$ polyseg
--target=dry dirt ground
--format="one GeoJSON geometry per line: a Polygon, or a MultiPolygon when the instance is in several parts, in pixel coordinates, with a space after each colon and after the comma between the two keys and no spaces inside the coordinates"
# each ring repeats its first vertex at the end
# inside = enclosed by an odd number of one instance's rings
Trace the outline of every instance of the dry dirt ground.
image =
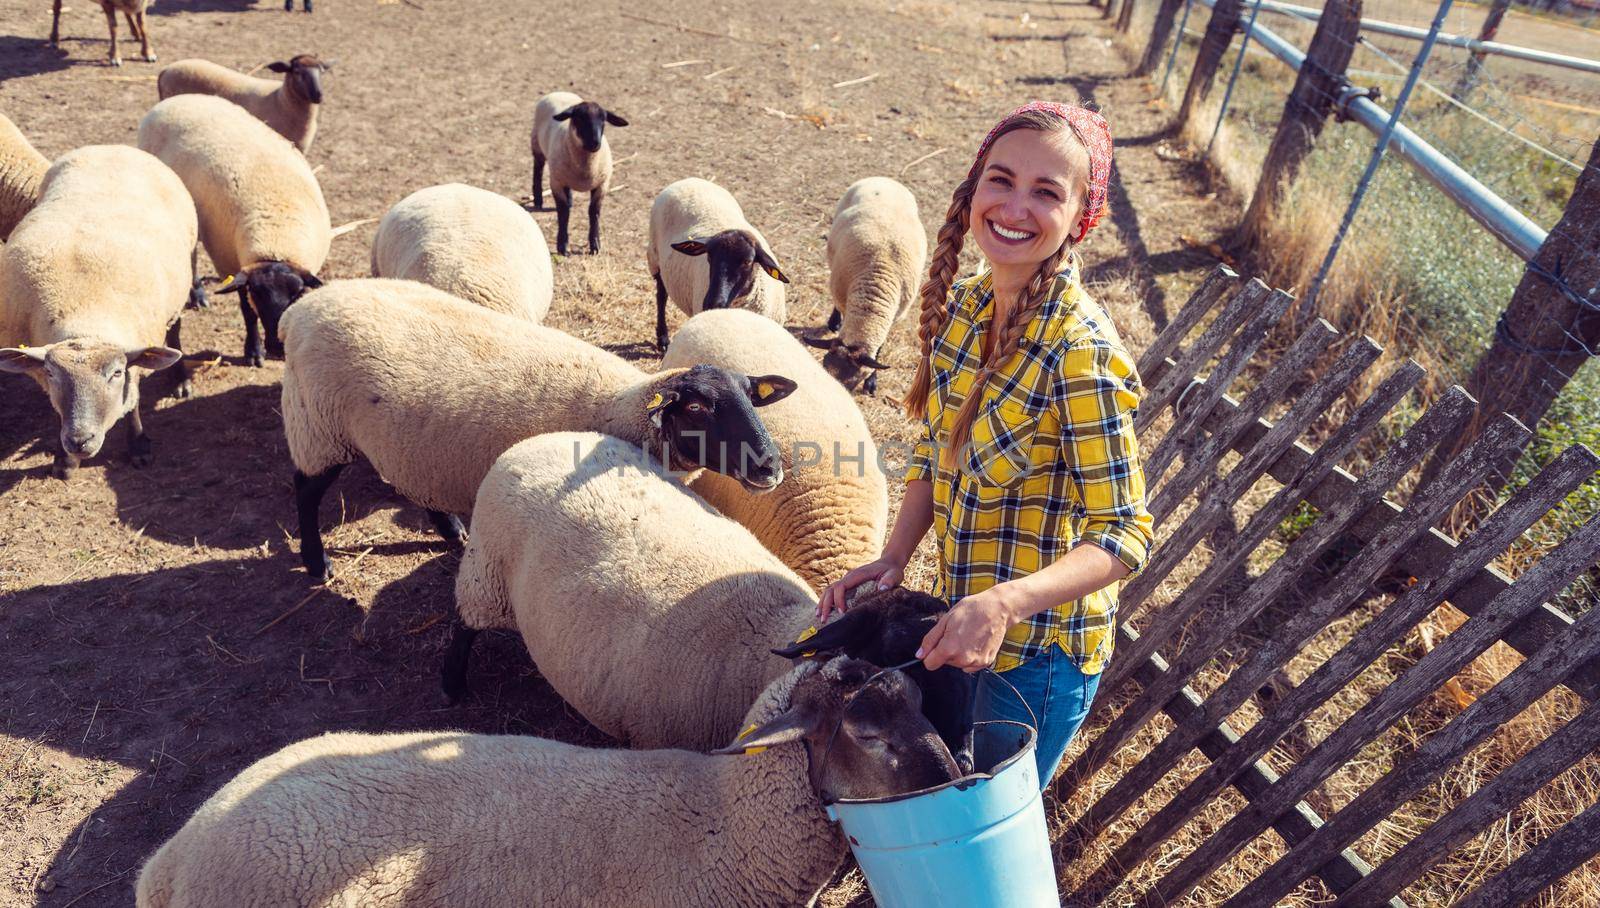
{"type": "MultiPolygon", "coordinates": [[[[1088,278],[1137,348],[1212,263],[1181,246],[1177,235],[1216,237],[1237,201],[1199,195],[1193,166],[1156,157],[1164,118],[1108,39],[1097,10],[1080,4],[985,0],[959,2],[686,0],[677,4],[324,0],[312,16],[246,0],[157,0],[148,22],[163,62],[200,55],[243,70],[305,51],[337,60],[312,158],[337,224],[375,216],[415,188],[461,180],[519,198],[529,190],[528,130],[534,100],[548,90],[573,89],[627,116],[632,125],[609,132],[620,163],[604,216],[604,253],[558,261],[552,324],[653,368],[651,287],[642,262],[648,203],[661,186],[686,175],[712,178],[733,189],[792,277],[790,324],[817,327],[829,311],[822,240],[835,200],[855,178],[895,174],[917,194],[931,236],[982,132],[1005,110],[1030,97],[1094,99],[1108,112],[1121,149],[1111,215],[1085,249],[1088,278]]],[[[515,638],[488,640],[474,666],[475,696],[458,708],[444,705],[436,681],[457,558],[366,466],[350,469],[323,507],[337,577],[322,590],[298,567],[288,459],[277,414],[280,362],[255,370],[241,364],[242,328],[236,306],[218,305],[185,318],[187,353],[204,367],[191,400],[158,399],[165,382],[146,382],[146,420],[158,461],[142,471],[127,464],[119,434],[68,483],[48,475],[58,421],[36,386],[8,375],[0,383],[0,905],[128,905],[139,864],[219,785],[250,762],[290,742],[329,730],[472,729],[607,744],[546,687],[515,638]]],[[[68,0],[60,51],[45,46],[50,14],[46,0],[0,0],[0,106],[49,157],[88,143],[133,143],[138,118],[155,100],[155,65],[139,62],[125,43],[122,69],[106,67],[105,23],[97,5],[68,0]]],[[[914,352],[910,320],[902,321],[886,357],[898,366],[862,406],[879,438],[910,438],[909,425],[891,404],[907,386],[914,352]]],[[[372,225],[338,239],[323,278],[365,276],[372,225]]],[[[554,213],[535,214],[553,240],[554,213]]],[[[925,550],[911,579],[928,578],[925,550]]]]}

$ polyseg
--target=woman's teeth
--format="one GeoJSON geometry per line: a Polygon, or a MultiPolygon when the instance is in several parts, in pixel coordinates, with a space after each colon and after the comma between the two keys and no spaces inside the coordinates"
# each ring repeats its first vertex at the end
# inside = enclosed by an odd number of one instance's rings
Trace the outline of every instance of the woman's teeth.
{"type": "Polygon", "coordinates": [[[1034,234],[1027,232],[1008,229],[1000,226],[991,221],[990,224],[992,230],[1002,238],[1014,241],[1020,241],[1032,238],[1034,234]]]}

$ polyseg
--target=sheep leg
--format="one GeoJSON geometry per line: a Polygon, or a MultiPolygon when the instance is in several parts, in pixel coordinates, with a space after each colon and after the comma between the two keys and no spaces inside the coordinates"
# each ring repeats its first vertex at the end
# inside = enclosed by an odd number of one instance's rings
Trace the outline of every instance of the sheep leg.
{"type": "Polygon", "coordinates": [[[450,703],[455,704],[468,692],[467,675],[471,652],[478,630],[468,627],[457,618],[452,624],[451,638],[446,650],[441,669],[441,686],[450,703]]]}
{"type": "Polygon", "coordinates": [[[533,158],[532,189],[531,193],[535,210],[543,210],[544,206],[543,197],[543,180],[546,157],[535,150],[533,158]]]}
{"type": "Polygon", "coordinates": [[[118,28],[115,10],[108,3],[102,7],[108,23],[109,37],[109,66],[120,67],[122,63],[118,50],[118,28]]]}
{"type": "Polygon", "coordinates": [[[460,519],[456,515],[434,510],[428,508],[427,513],[436,530],[443,539],[454,544],[464,544],[467,539],[467,532],[460,519]]]}
{"type": "Polygon", "coordinates": [[[266,354],[257,314],[248,301],[247,291],[241,289],[239,293],[241,311],[245,322],[246,332],[244,359],[248,365],[259,368],[263,366],[266,354]]]}
{"type": "Polygon", "coordinates": [[[141,9],[136,16],[138,38],[141,42],[141,52],[144,62],[156,62],[158,58],[152,49],[149,38],[145,20],[145,12],[141,9]]]}
{"type": "Polygon", "coordinates": [[[668,337],[665,312],[668,295],[660,273],[654,275],[656,286],[656,307],[657,311],[656,326],[656,344],[659,352],[665,353],[668,342],[668,337]]]}
{"type": "Polygon", "coordinates": [[[313,12],[313,5],[312,0],[302,0],[302,5],[303,11],[309,14],[313,12]]]}
{"type": "MultiPolygon", "coordinates": [[[[176,376],[175,384],[171,392],[172,396],[181,399],[190,397],[193,390],[189,365],[186,359],[180,358],[178,362],[172,367],[176,376]]],[[[181,315],[168,329],[165,342],[167,346],[181,350],[181,315]]]]}
{"type": "Polygon", "coordinates": [[[293,7],[293,0],[285,0],[284,5],[284,10],[292,13],[293,7]]]}
{"type": "Polygon", "coordinates": [[[600,250],[600,219],[602,203],[604,195],[602,190],[598,189],[590,194],[588,210],[589,223],[588,229],[589,254],[598,254],[600,250]]]}
{"type": "Polygon", "coordinates": [[[559,189],[552,187],[552,196],[556,206],[558,223],[557,236],[557,253],[565,257],[568,253],[568,227],[571,209],[572,193],[571,188],[563,187],[559,189]]]}
{"type": "Polygon", "coordinates": [[[198,271],[198,262],[200,247],[198,242],[191,253],[191,273],[193,277],[193,282],[189,294],[188,307],[196,309],[208,308],[209,301],[198,271]]]}
{"type": "Polygon", "coordinates": [[[326,555],[320,530],[318,515],[320,503],[327,490],[339,475],[345,465],[337,464],[318,474],[310,477],[297,470],[294,475],[294,483],[301,541],[301,558],[309,576],[318,581],[325,581],[331,572],[331,563],[326,555]]]}
{"type": "Polygon", "coordinates": [[[877,372],[875,370],[870,372],[865,378],[862,387],[866,394],[870,396],[875,396],[877,388],[877,372]]]}
{"type": "Polygon", "coordinates": [[[56,453],[52,469],[52,475],[61,480],[69,479],[81,463],[81,459],[73,455],[67,453],[63,450],[56,453]]]}
{"type": "Polygon", "coordinates": [[[62,0],[54,0],[52,31],[48,42],[51,47],[55,47],[59,45],[59,21],[62,9],[62,0]]]}
{"type": "Polygon", "coordinates": [[[151,440],[145,433],[140,412],[136,403],[128,414],[125,430],[131,463],[136,467],[142,468],[150,465],[153,461],[153,448],[151,440]]]}
{"type": "Polygon", "coordinates": [[[826,324],[827,330],[837,332],[842,327],[842,312],[836,308],[831,313],[826,324]]]}

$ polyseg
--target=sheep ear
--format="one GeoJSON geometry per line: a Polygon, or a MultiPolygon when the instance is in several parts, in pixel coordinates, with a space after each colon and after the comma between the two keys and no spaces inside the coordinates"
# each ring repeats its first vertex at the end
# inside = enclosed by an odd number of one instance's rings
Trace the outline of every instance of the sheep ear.
{"type": "Polygon", "coordinates": [[[852,609],[819,629],[810,628],[793,643],[785,647],[771,650],[773,654],[788,658],[806,658],[818,652],[832,652],[849,649],[877,633],[881,620],[881,613],[871,609],[852,609]]]}
{"type": "Polygon", "coordinates": [[[578,109],[578,105],[575,105],[555,114],[552,119],[556,121],[564,121],[570,118],[578,109]]]}
{"type": "Polygon", "coordinates": [[[630,124],[626,119],[613,112],[607,111],[605,115],[606,122],[612,126],[621,127],[625,127],[630,124]]]}
{"type": "Polygon", "coordinates": [[[730,745],[709,752],[718,755],[751,755],[762,752],[770,747],[799,740],[804,737],[811,725],[809,711],[802,708],[793,708],[762,724],[748,726],[730,745]]]}
{"type": "Polygon", "coordinates": [[[755,254],[755,260],[770,277],[784,283],[789,283],[789,279],[783,274],[776,261],[764,248],[757,244],[755,254]]]}
{"type": "Polygon", "coordinates": [[[43,369],[48,348],[40,347],[15,347],[0,349],[0,371],[18,373],[29,373],[43,369]]]}
{"type": "Polygon", "coordinates": [[[181,351],[174,348],[162,346],[154,346],[145,348],[134,348],[124,352],[129,366],[135,366],[154,371],[164,369],[178,362],[182,355],[181,351]]]}
{"type": "Polygon", "coordinates": [[[802,335],[801,338],[804,343],[813,347],[827,350],[832,348],[834,344],[833,340],[828,338],[816,337],[806,335],[802,335]]]}
{"type": "Polygon", "coordinates": [[[762,407],[779,401],[790,395],[798,387],[796,382],[780,375],[750,376],[752,405],[762,407]]]}
{"type": "Polygon", "coordinates": [[[875,356],[864,354],[857,359],[857,363],[871,368],[877,370],[885,370],[893,368],[892,366],[881,362],[875,356]]]}
{"type": "Polygon", "coordinates": [[[702,242],[695,240],[687,240],[677,243],[671,244],[671,248],[683,254],[691,256],[698,256],[705,255],[707,251],[706,245],[702,242]]]}
{"type": "Polygon", "coordinates": [[[291,64],[281,61],[275,61],[266,66],[267,70],[277,73],[288,73],[292,69],[291,64]]]}

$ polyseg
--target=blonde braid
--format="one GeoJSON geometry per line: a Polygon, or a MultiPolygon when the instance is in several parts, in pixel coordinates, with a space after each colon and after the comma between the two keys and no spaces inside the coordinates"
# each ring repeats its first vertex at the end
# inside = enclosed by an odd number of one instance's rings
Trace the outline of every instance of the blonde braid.
{"type": "Polygon", "coordinates": [[[948,443],[944,448],[940,458],[945,466],[954,466],[956,453],[968,444],[981,400],[989,379],[1003,368],[1020,349],[1027,327],[1048,297],[1059,267],[1071,248],[1070,240],[1041,262],[1030,282],[1005,322],[995,334],[967,396],[953,419],[948,443]]]}
{"type": "Polygon", "coordinates": [[[948,319],[947,298],[957,272],[960,254],[964,245],[970,206],[977,180],[969,176],[954,191],[944,224],[940,227],[934,252],[930,259],[928,277],[921,287],[918,333],[921,355],[911,387],[901,404],[912,419],[924,419],[931,382],[931,351],[934,340],[948,319]]]}

